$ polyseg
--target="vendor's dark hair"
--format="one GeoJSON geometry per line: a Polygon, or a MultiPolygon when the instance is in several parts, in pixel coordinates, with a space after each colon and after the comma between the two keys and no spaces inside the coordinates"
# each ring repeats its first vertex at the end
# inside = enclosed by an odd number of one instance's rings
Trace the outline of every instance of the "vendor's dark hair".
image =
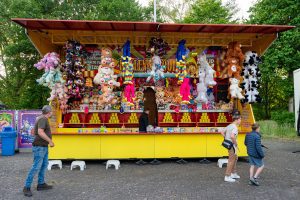
{"type": "Polygon", "coordinates": [[[257,130],[260,126],[258,123],[254,123],[253,125],[252,123],[252,129],[253,131],[257,130]]]}
{"type": "Polygon", "coordinates": [[[235,121],[241,118],[241,115],[236,114],[232,116],[233,121],[235,121]]]}

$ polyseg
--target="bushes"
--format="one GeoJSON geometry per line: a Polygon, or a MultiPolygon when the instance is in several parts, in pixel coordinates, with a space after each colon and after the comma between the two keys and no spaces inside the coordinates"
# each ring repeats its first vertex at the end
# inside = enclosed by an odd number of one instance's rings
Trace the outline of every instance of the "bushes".
{"type": "Polygon", "coordinates": [[[293,113],[283,110],[278,110],[274,111],[271,111],[271,119],[275,121],[279,124],[288,124],[292,126],[294,126],[295,120],[295,113],[293,113]]]}
{"type": "Polygon", "coordinates": [[[271,111],[271,119],[267,119],[264,112],[263,113],[263,108],[261,105],[257,105],[257,104],[252,106],[254,115],[256,121],[265,120],[273,120],[275,121],[279,124],[288,124],[292,126],[294,126],[295,120],[295,113],[291,113],[286,110],[282,109],[275,110],[271,111]]]}
{"type": "Polygon", "coordinates": [[[263,121],[258,121],[258,122],[260,125],[261,135],[266,138],[297,138],[297,134],[294,127],[289,124],[278,124],[277,122],[270,120],[265,120],[263,121]]]}

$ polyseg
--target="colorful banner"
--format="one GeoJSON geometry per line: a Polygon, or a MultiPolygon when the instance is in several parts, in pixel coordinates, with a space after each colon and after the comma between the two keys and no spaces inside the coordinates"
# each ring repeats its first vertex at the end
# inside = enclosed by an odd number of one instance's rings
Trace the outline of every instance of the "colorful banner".
{"type": "Polygon", "coordinates": [[[42,112],[39,110],[20,110],[18,113],[18,124],[17,128],[18,132],[18,147],[21,148],[30,148],[32,147],[32,143],[34,139],[34,136],[31,135],[31,129],[34,128],[35,121],[37,116],[41,115],[42,112]]]}
{"type": "MultiPolygon", "coordinates": [[[[13,126],[11,127],[15,128],[15,111],[11,110],[1,110],[0,113],[0,132],[2,132],[2,128],[6,126],[13,126]]],[[[0,141],[0,149],[1,147],[1,139],[0,141]]]]}

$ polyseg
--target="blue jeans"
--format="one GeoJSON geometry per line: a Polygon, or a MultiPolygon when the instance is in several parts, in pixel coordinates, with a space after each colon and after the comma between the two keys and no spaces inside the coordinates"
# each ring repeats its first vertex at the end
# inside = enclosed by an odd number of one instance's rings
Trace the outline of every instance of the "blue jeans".
{"type": "Polygon", "coordinates": [[[32,147],[33,157],[33,164],[30,171],[29,172],[27,178],[25,182],[25,187],[30,188],[33,181],[33,179],[37,172],[39,171],[38,176],[38,184],[44,184],[45,182],[44,178],[46,169],[47,169],[48,163],[48,147],[44,147],[34,146],[32,147]]]}

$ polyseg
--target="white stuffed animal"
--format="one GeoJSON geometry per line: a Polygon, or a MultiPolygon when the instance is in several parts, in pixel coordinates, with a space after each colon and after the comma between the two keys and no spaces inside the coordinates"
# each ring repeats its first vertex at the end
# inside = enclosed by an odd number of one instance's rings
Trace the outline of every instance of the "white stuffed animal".
{"type": "Polygon", "coordinates": [[[200,81],[197,85],[197,92],[198,94],[195,100],[197,102],[207,103],[208,99],[207,98],[207,93],[206,95],[207,88],[204,82],[202,81],[200,81]]]}
{"type": "Polygon", "coordinates": [[[159,56],[155,55],[152,58],[152,69],[149,76],[146,81],[148,82],[152,79],[150,78],[153,78],[155,83],[157,81],[160,79],[164,78],[164,68],[166,67],[161,65],[161,60],[159,56]]]}
{"type": "Polygon", "coordinates": [[[216,81],[214,81],[214,77],[215,71],[212,67],[208,66],[206,69],[206,73],[205,82],[207,86],[214,86],[216,85],[216,81]]]}
{"type": "MultiPolygon", "coordinates": [[[[202,71],[203,69],[205,72],[205,82],[206,86],[212,86],[216,85],[216,81],[214,81],[214,77],[215,71],[209,64],[207,61],[206,56],[205,54],[201,54],[198,58],[198,62],[200,66],[199,65],[199,73],[201,73],[203,72],[200,72],[200,70],[202,71]]],[[[200,78],[200,75],[199,76],[200,78]]]]}
{"type": "Polygon", "coordinates": [[[205,69],[201,67],[199,69],[199,83],[197,85],[197,92],[198,94],[195,100],[196,102],[200,102],[207,103],[207,100],[208,102],[206,91],[207,93],[207,85],[205,83],[205,78],[206,76],[205,69]]]}
{"type": "Polygon", "coordinates": [[[242,90],[239,86],[239,80],[235,78],[230,78],[230,85],[229,89],[231,97],[232,98],[244,99],[245,98],[242,94],[242,92],[241,94],[242,90]]]}

